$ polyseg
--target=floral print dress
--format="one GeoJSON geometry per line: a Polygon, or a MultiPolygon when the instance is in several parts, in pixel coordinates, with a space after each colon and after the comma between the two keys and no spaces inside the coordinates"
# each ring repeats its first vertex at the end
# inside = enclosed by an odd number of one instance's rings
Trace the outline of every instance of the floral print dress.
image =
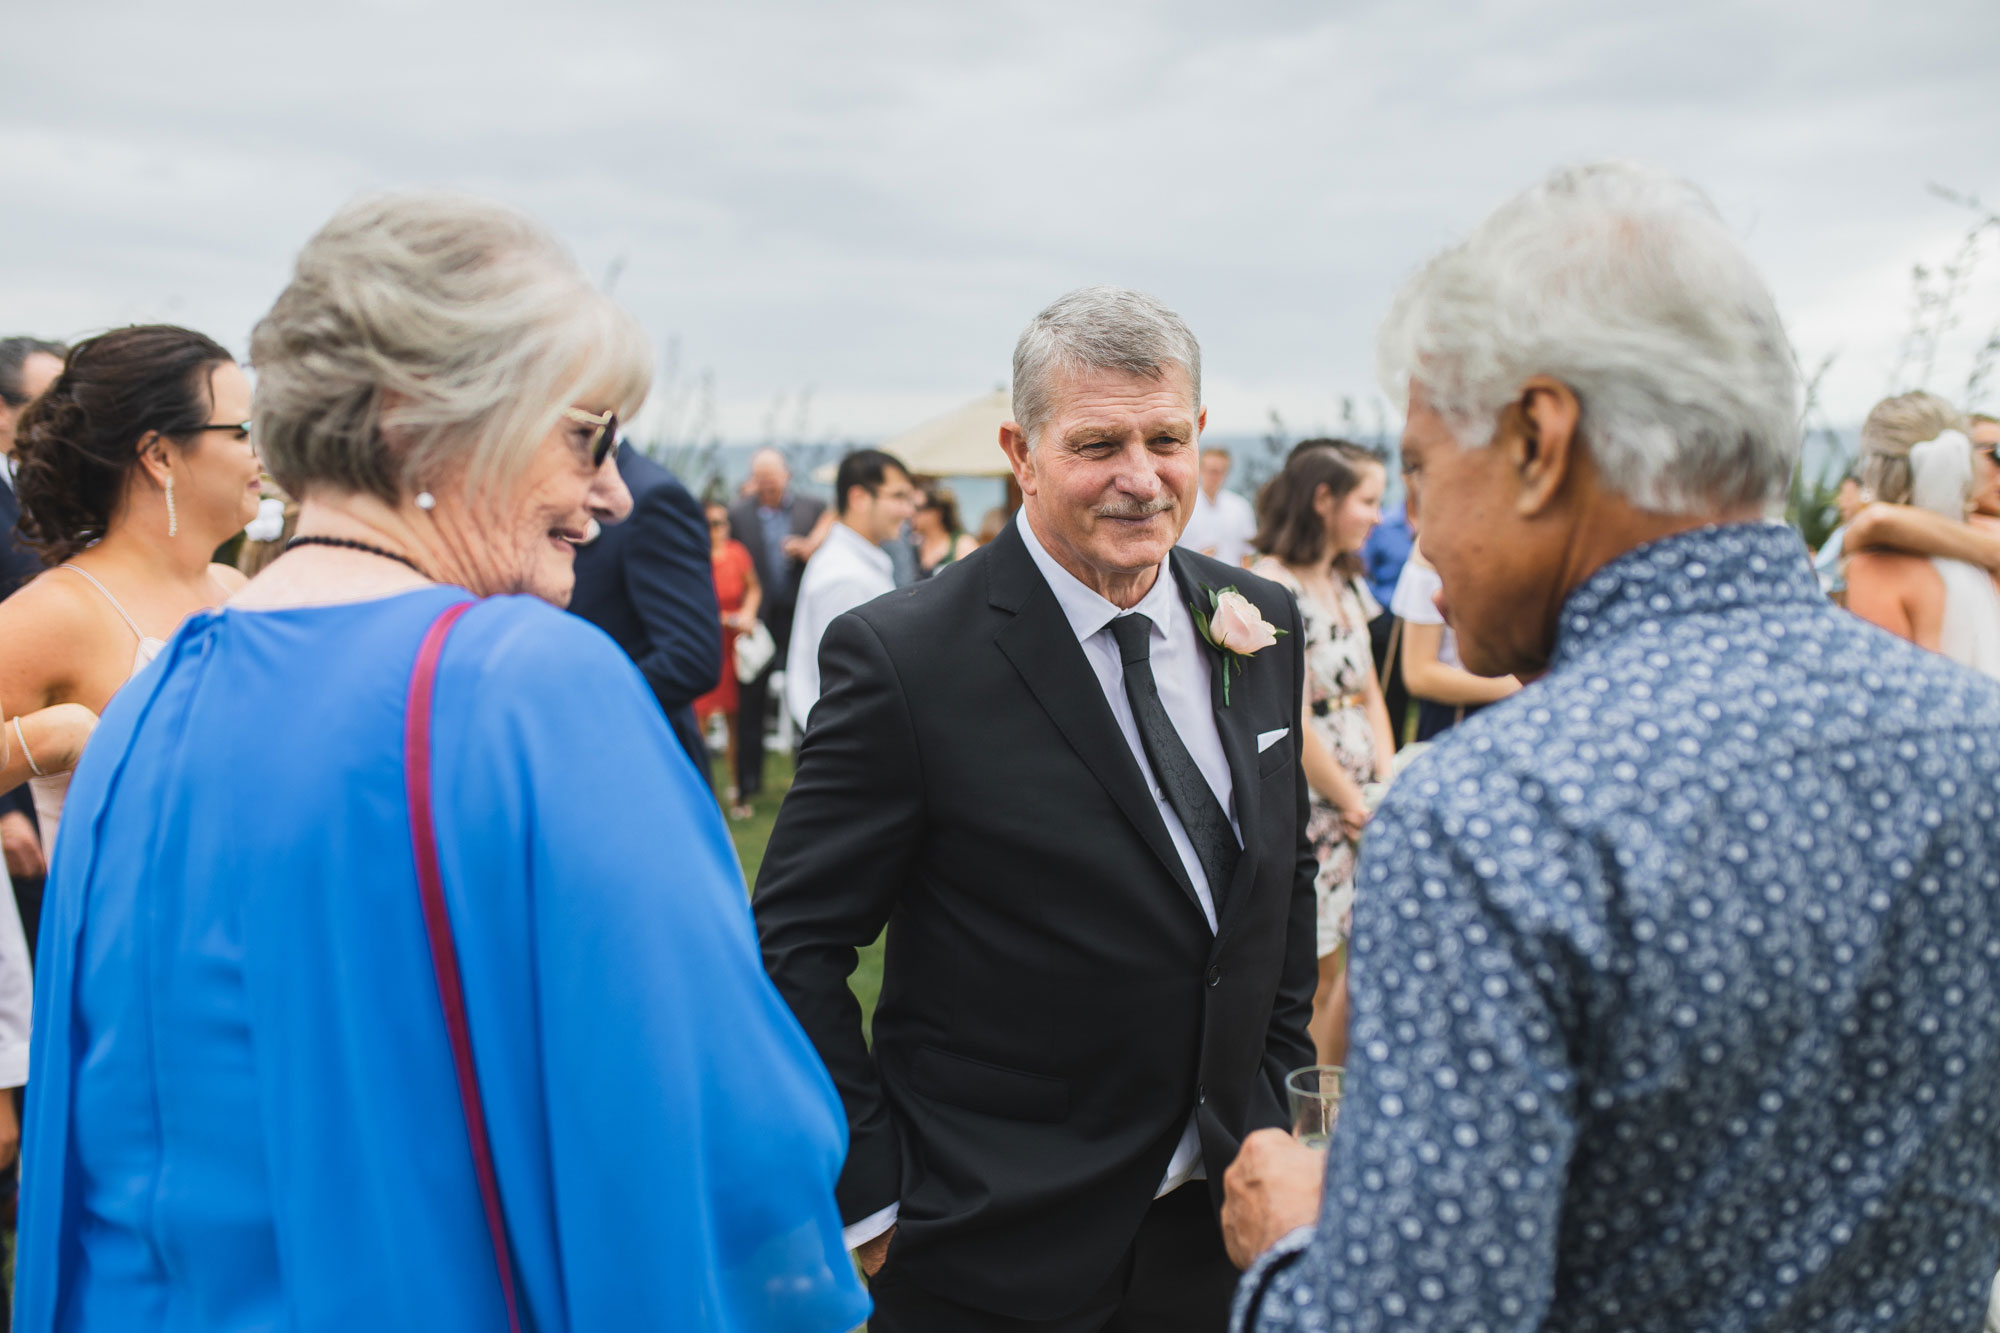
{"type": "MultiPolygon", "coordinates": [[[[1373,666],[1368,623],[1382,610],[1360,578],[1351,577],[1339,584],[1339,605],[1333,611],[1305,592],[1299,581],[1276,560],[1266,557],[1252,571],[1288,589],[1298,602],[1303,627],[1308,709],[1311,725],[1338,765],[1359,785],[1376,781],[1375,739],[1364,702],[1364,691],[1373,666]]],[[[1307,833],[1319,864],[1316,880],[1318,954],[1323,957],[1344,945],[1354,897],[1354,873],[1358,841],[1346,837],[1337,809],[1315,791],[1311,796],[1307,833]]]]}

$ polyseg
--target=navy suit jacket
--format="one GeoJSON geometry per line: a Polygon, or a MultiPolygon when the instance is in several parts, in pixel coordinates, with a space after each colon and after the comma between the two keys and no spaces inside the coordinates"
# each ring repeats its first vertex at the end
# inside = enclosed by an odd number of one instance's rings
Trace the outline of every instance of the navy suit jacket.
{"type": "Polygon", "coordinates": [[[16,528],[20,513],[18,498],[11,484],[4,475],[0,475],[0,598],[4,598],[40,573],[44,567],[39,557],[23,545],[16,528]]]}
{"type": "Polygon", "coordinates": [[[605,528],[597,540],[579,549],[575,558],[575,589],[568,609],[604,630],[635,661],[704,780],[708,780],[707,754],[693,713],[693,701],[716,687],[722,668],[722,634],[703,508],[669,470],[629,446],[618,454],[618,469],[634,499],[634,511],[626,521],[605,528]]]}

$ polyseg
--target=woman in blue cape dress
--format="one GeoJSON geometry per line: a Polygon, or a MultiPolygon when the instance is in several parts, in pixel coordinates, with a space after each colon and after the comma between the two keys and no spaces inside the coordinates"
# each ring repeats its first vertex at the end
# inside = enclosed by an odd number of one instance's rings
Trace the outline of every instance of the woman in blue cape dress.
{"type": "Polygon", "coordinates": [[[719,813],[635,668],[599,631],[547,604],[567,598],[572,543],[631,504],[616,476],[614,412],[637,405],[647,380],[644,340],[536,226],[508,211],[460,199],[402,195],[348,208],[306,246],[292,284],[255,333],[256,434],[271,470],[302,501],[298,544],[220,611],[197,614],[109,708],[76,773],[44,917],[20,1231],[17,1317],[25,1330],[484,1330],[510,1327],[422,914],[404,767],[411,674],[423,636],[442,611],[482,594],[447,639],[437,671],[429,769],[438,855],[522,1327],[538,1330],[847,1330],[869,1309],[842,1246],[833,1188],[846,1147],[840,1105],[808,1042],[762,973],[743,886],[719,813]]]}

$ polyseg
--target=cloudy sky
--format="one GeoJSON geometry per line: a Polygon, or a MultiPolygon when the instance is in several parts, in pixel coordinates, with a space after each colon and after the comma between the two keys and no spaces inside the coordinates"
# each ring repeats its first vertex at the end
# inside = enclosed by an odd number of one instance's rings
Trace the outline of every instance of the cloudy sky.
{"type": "MultiPolygon", "coordinates": [[[[1605,3],[985,4],[515,3],[511,0],[70,3],[13,7],[1,61],[0,327],[67,338],[135,319],[185,322],[241,350],[301,243],[339,204],[364,190],[434,184],[499,196],[541,216],[643,320],[674,372],[660,406],[686,412],[709,376],[720,430],[734,440],[887,434],[1004,382],[1013,336],[1036,308],[1073,285],[1110,281],[1151,290],[1185,314],[1205,345],[1212,432],[1258,432],[1277,409],[1293,429],[1337,424],[1344,394],[1372,413],[1371,336],[1395,285],[1423,258],[1556,163],[1617,155],[1657,161],[1702,182],[1763,264],[1806,362],[1837,353],[1826,396],[1834,417],[1854,420],[1889,384],[1909,317],[1911,264],[1949,259],[1973,216],[1927,192],[1934,181],[2000,204],[2000,6],[1989,0],[1605,3]]],[[[2000,235],[1990,235],[1931,387],[1962,391],[1971,347],[2000,321],[2000,235]]]]}

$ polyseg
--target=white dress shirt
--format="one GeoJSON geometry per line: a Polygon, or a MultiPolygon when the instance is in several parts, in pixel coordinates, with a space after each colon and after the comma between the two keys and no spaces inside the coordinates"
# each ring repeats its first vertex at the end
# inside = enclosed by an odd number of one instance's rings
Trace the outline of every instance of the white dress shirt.
{"type": "Polygon", "coordinates": [[[892,558],[844,522],[836,522],[808,563],[800,581],[785,671],[785,700],[794,723],[803,731],[820,692],[818,650],[826,629],[836,617],[895,589],[892,558]]]}
{"type": "MultiPolygon", "coordinates": [[[[1211,933],[1218,929],[1213,892],[1190,838],[1149,763],[1125,688],[1122,655],[1109,626],[1113,620],[1129,613],[1145,614],[1152,622],[1150,660],[1158,694],[1172,724],[1228,817],[1240,845],[1241,834],[1233,804],[1233,781],[1217,728],[1211,693],[1211,657],[1202,645],[1170,567],[1163,561],[1150,591],[1128,613],[1083,584],[1052,558],[1036,535],[1023,508],[1016,523],[1033,562],[1047,582],[1078,639],[1185,868],[1211,933]]],[[[1195,1117],[1191,1114],[1154,1197],[1161,1197],[1192,1180],[1206,1178],[1195,1117]]],[[[850,1250],[886,1232],[896,1219],[899,1205],[892,1205],[843,1229],[845,1243],[850,1250]]]]}
{"type": "Polygon", "coordinates": [[[1198,488],[1189,521],[1180,539],[1180,545],[1204,552],[1232,566],[1241,566],[1251,551],[1251,545],[1256,533],[1256,519],[1250,503],[1242,496],[1227,490],[1220,490],[1216,499],[1211,501],[1205,491],[1198,488]]]}
{"type": "Polygon", "coordinates": [[[26,940],[5,865],[0,867],[0,945],[0,1090],[26,1085],[29,1071],[28,1053],[32,1010],[32,976],[26,940]]]}

